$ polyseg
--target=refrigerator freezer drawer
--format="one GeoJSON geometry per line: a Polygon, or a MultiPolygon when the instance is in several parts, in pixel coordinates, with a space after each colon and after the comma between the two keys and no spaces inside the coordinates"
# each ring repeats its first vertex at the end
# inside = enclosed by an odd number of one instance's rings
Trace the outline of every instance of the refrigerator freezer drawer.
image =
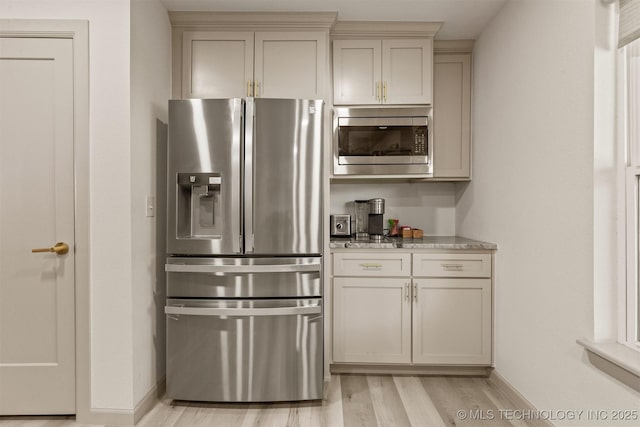
{"type": "Polygon", "coordinates": [[[322,257],[298,258],[200,258],[172,257],[167,259],[165,269],[167,273],[167,297],[196,298],[291,298],[318,297],[322,295],[322,257]]]}
{"type": "Polygon", "coordinates": [[[309,400],[322,399],[323,377],[323,329],[322,298],[298,300],[192,300],[169,299],[165,308],[167,315],[167,394],[170,399],[227,402],[244,402],[309,400]]]}

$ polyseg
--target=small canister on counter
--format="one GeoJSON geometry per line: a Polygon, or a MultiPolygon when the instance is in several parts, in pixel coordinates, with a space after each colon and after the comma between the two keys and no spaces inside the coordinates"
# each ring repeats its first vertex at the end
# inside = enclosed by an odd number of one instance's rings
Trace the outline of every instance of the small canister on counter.
{"type": "Polygon", "coordinates": [[[399,220],[397,219],[388,219],[389,231],[389,235],[390,237],[394,237],[398,236],[398,226],[399,220]]]}

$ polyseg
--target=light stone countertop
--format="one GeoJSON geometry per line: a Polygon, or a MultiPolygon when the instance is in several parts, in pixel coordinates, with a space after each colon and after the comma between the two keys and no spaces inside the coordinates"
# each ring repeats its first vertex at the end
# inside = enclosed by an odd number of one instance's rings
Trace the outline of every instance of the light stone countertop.
{"type": "Polygon", "coordinates": [[[391,238],[385,237],[382,242],[364,241],[357,241],[353,239],[345,238],[332,238],[329,245],[330,249],[432,249],[455,250],[497,250],[497,244],[475,240],[457,236],[426,236],[420,239],[404,238],[391,238]]]}

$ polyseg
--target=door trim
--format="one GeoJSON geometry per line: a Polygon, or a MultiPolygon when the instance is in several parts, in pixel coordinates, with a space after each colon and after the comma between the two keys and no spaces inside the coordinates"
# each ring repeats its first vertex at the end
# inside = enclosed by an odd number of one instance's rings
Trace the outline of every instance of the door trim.
{"type": "Polygon", "coordinates": [[[40,20],[0,19],[0,38],[61,38],[73,40],[73,82],[74,122],[73,126],[74,142],[74,184],[75,272],[76,382],[76,420],[81,423],[87,423],[91,418],[90,319],[90,265],[89,214],[90,210],[89,199],[89,181],[90,175],[89,160],[89,22],[85,20],[40,20]]]}

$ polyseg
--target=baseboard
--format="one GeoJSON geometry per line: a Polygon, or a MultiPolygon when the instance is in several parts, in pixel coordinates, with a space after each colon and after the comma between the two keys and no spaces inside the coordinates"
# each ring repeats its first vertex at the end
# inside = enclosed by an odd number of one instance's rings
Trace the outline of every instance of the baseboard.
{"type": "Polygon", "coordinates": [[[340,374],[364,374],[377,375],[381,374],[402,375],[433,375],[456,376],[474,376],[487,377],[493,368],[485,366],[417,366],[411,365],[407,366],[399,365],[373,365],[343,364],[331,364],[330,369],[331,373],[340,374]]]}
{"type": "MultiPolygon", "coordinates": [[[[488,379],[489,383],[505,395],[505,397],[514,405],[514,409],[520,409],[534,413],[538,411],[532,403],[527,399],[512,385],[503,377],[499,373],[494,370],[490,375],[488,379]]],[[[546,420],[534,420],[536,421],[531,423],[536,426],[545,427],[555,427],[552,423],[546,420]]]]}
{"type": "Polygon", "coordinates": [[[164,394],[166,390],[166,381],[164,377],[143,397],[133,410],[108,409],[98,408],[92,408],[87,417],[77,421],[87,424],[95,424],[111,426],[133,426],[141,420],[157,403],[164,394]]]}
{"type": "Polygon", "coordinates": [[[136,406],[133,413],[133,420],[135,424],[155,406],[160,398],[165,394],[166,388],[166,378],[162,378],[143,398],[136,406]]]}

